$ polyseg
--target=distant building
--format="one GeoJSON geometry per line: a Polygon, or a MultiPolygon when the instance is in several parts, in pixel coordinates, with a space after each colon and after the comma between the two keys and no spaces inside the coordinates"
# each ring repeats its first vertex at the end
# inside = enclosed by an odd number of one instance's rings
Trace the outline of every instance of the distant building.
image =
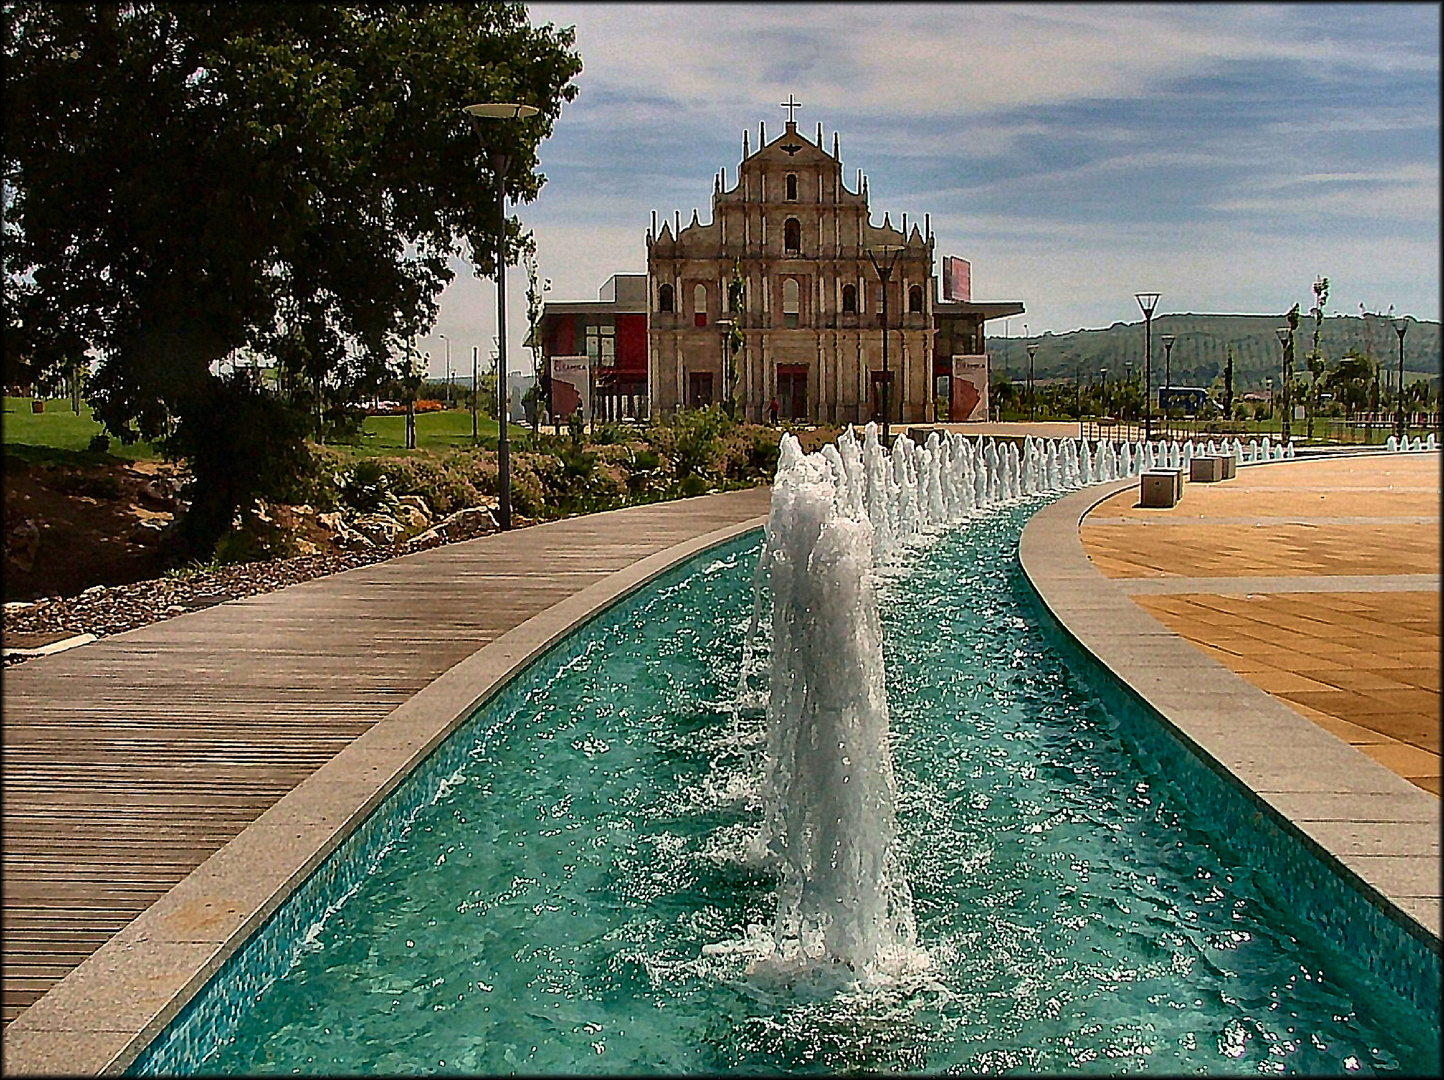
{"type": "MultiPolygon", "coordinates": [[[[542,349],[572,371],[586,355],[597,397],[596,416],[662,414],[736,399],[741,416],[763,421],[774,398],[784,418],[825,423],[860,423],[882,417],[885,384],[889,416],[895,423],[987,419],[989,368],[984,331],[985,321],[1023,313],[1022,302],[937,301],[935,242],[926,217],[923,226],[870,221],[868,185],[860,173],[854,190],[844,183],[837,134],[826,152],[820,124],[814,141],[802,135],[791,120],[771,143],[760,130],[758,151],[751,153],[745,133],[736,183],[728,187],[724,169],[714,180],[712,220],[656,224],[647,232],[647,274],[614,276],[597,303],[547,303],[542,320],[542,349]],[[885,266],[889,259],[887,372],[883,366],[882,285],[870,252],[885,266]],[[743,334],[733,366],[724,342],[734,323],[743,334]],[[735,273],[742,278],[742,301],[734,311],[727,296],[735,273]]],[[[553,383],[554,411],[565,414],[558,397],[553,383]]]]}
{"type": "Polygon", "coordinates": [[[579,389],[571,379],[553,380],[550,408],[553,418],[565,418],[578,408],[594,419],[644,418],[648,415],[647,284],[644,274],[616,274],[601,287],[598,301],[546,302],[539,325],[542,353],[547,373],[559,366],[580,372],[585,382],[579,389]]]}

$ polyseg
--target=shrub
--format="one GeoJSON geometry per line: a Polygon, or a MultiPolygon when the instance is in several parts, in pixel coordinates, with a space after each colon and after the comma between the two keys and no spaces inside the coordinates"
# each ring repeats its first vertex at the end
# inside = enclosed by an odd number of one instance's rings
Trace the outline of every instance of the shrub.
{"type": "Polygon", "coordinates": [[[390,488],[384,465],[378,459],[361,459],[343,476],[340,486],[341,499],[349,507],[363,513],[377,512],[395,500],[390,488]]]}
{"type": "Polygon", "coordinates": [[[96,454],[103,454],[108,452],[110,447],[110,439],[108,435],[101,433],[93,436],[89,441],[87,448],[88,452],[96,454]]]}

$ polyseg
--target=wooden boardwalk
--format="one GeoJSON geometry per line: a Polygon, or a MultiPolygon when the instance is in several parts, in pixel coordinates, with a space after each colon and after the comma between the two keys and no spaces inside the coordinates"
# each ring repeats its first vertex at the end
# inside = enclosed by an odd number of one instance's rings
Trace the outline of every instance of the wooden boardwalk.
{"type": "Polygon", "coordinates": [[[681,542],[767,513],[771,489],[759,488],[574,518],[437,548],[177,617],[11,669],[5,675],[3,707],[3,1018],[6,1025],[100,946],[356,737],[458,662],[534,615],[619,569],[681,542]]]}

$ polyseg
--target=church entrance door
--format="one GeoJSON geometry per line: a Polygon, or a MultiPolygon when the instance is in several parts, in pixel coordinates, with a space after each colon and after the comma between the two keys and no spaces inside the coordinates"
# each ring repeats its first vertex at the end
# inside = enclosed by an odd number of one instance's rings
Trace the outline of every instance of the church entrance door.
{"type": "Polygon", "coordinates": [[[779,365],[777,369],[777,394],[780,407],[780,415],[785,419],[799,420],[806,419],[808,415],[807,398],[807,365],[779,365]]]}
{"type": "Polygon", "coordinates": [[[713,398],[713,372],[689,372],[688,406],[694,408],[704,408],[712,404],[713,398]]]}
{"type": "MultiPolygon", "coordinates": [[[[872,407],[870,419],[876,422],[881,422],[883,418],[884,398],[884,388],[892,383],[892,373],[875,370],[870,372],[871,380],[871,401],[872,407]]],[[[896,398],[896,389],[891,389],[887,396],[887,410],[891,415],[890,422],[895,422],[900,410],[896,398]]]]}

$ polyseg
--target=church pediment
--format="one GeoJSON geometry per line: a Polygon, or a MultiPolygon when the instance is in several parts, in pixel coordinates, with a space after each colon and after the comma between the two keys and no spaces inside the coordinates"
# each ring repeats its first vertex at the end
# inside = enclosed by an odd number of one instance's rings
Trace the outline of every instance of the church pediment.
{"type": "Polygon", "coordinates": [[[744,163],[744,167],[753,164],[776,164],[781,165],[826,164],[836,167],[837,163],[827,152],[796,130],[795,125],[789,124],[783,134],[774,139],[754,154],[744,163]]]}

